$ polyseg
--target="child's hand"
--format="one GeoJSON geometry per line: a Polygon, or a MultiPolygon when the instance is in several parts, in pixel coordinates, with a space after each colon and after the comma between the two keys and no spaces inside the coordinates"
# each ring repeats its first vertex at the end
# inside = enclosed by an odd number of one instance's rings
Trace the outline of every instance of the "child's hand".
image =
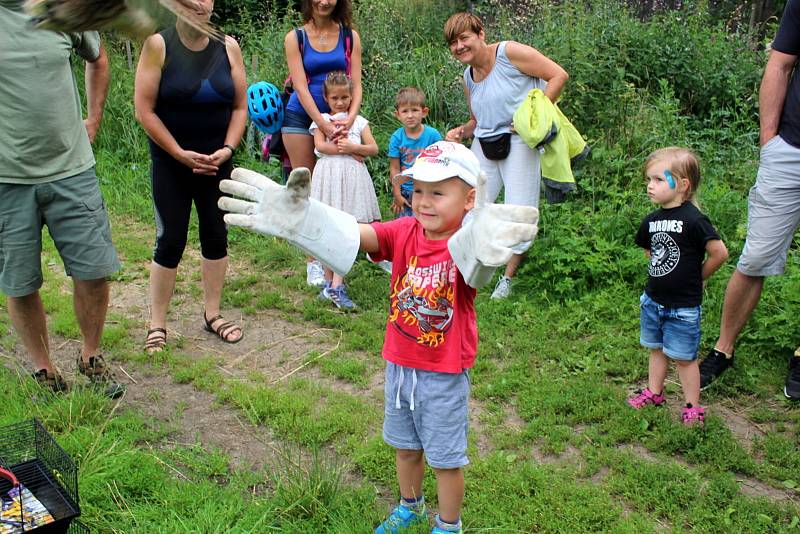
{"type": "Polygon", "coordinates": [[[445,140],[452,142],[461,143],[464,136],[464,130],[463,126],[459,126],[450,130],[446,133],[445,140]]]}
{"type": "Polygon", "coordinates": [[[410,204],[406,200],[403,196],[398,194],[399,195],[394,195],[393,201],[390,208],[394,214],[398,214],[402,212],[406,207],[411,208],[410,204]]]}
{"type": "Polygon", "coordinates": [[[350,141],[347,137],[343,137],[338,139],[337,144],[339,152],[343,154],[349,154],[351,155],[355,153],[356,149],[361,144],[357,144],[350,141]]]}

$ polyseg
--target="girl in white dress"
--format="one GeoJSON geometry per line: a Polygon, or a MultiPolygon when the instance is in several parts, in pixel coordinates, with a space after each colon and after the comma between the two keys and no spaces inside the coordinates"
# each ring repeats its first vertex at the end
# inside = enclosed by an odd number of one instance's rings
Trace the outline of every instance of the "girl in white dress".
{"type": "MultiPolygon", "coordinates": [[[[314,122],[308,130],[314,135],[315,151],[319,159],[314,168],[311,185],[311,197],[324,203],[353,215],[360,224],[380,220],[381,216],[372,179],[364,163],[366,157],[377,155],[379,150],[366,119],[359,114],[349,131],[340,130],[333,138],[327,138],[314,122]]],[[[334,71],[328,74],[323,86],[325,99],[332,112],[322,114],[326,120],[331,121],[346,117],[352,100],[352,82],[343,71],[334,71]]],[[[347,294],[343,278],[325,267],[325,284],[319,297],[332,301],[338,308],[351,309],[356,307],[347,294]]]]}

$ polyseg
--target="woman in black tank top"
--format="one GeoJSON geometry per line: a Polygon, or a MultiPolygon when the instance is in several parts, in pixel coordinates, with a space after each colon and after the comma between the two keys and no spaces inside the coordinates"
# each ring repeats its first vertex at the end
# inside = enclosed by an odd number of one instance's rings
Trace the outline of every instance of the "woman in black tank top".
{"type": "MultiPolygon", "coordinates": [[[[204,298],[203,327],[229,343],[239,342],[243,334],[240,327],[223,319],[220,313],[221,292],[227,267],[227,231],[218,205],[220,180],[229,177],[232,167],[231,157],[243,134],[246,121],[246,81],[241,51],[235,40],[227,35],[223,41],[213,40],[179,20],[176,25],[150,37],[144,43],[136,73],[135,90],[136,117],[149,136],[152,165],[151,180],[156,223],[156,241],[150,277],[151,316],[145,344],[146,352],[159,352],[166,344],[166,315],[174,287],[178,266],[185,248],[192,203],[197,209],[202,257],[202,279],[204,298]]],[[[209,19],[213,8],[213,0],[199,0],[198,13],[209,19]]]]}

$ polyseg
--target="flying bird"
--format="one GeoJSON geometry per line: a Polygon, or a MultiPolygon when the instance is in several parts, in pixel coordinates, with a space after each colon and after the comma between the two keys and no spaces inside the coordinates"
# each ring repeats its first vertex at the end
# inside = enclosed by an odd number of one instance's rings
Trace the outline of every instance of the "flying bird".
{"type": "Polygon", "coordinates": [[[108,29],[115,29],[135,38],[143,38],[168,25],[177,17],[204,34],[218,39],[222,39],[222,34],[209,22],[210,14],[198,0],[26,0],[25,9],[30,16],[35,27],[54,31],[73,32],[108,29]]]}

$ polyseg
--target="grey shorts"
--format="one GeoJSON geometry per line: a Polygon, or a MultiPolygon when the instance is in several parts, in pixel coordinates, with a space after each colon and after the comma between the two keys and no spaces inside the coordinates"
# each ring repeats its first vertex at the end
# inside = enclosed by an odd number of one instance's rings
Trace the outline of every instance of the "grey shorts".
{"type": "Polygon", "coordinates": [[[384,442],[397,449],[423,450],[429,465],[433,468],[446,469],[459,468],[469,463],[466,453],[468,426],[468,404],[470,389],[468,371],[457,374],[424,371],[400,366],[387,361],[385,377],[385,415],[383,429],[384,442]]]}
{"type": "Polygon", "coordinates": [[[112,242],[109,221],[94,169],[93,168],[74,176],[43,184],[0,184],[0,290],[8,296],[21,297],[33,293],[41,287],[43,279],[41,267],[42,228],[46,225],[63,261],[67,275],[80,280],[93,280],[107,277],[121,268],[112,242]]]}
{"type": "Polygon", "coordinates": [[[800,221],[800,150],[784,141],[780,136],[776,136],[761,147],[760,162],[755,185],[751,189],[749,194],[748,209],[747,238],[736,269],[747,276],[766,276],[782,274],[787,260],[787,252],[800,221]]]}

